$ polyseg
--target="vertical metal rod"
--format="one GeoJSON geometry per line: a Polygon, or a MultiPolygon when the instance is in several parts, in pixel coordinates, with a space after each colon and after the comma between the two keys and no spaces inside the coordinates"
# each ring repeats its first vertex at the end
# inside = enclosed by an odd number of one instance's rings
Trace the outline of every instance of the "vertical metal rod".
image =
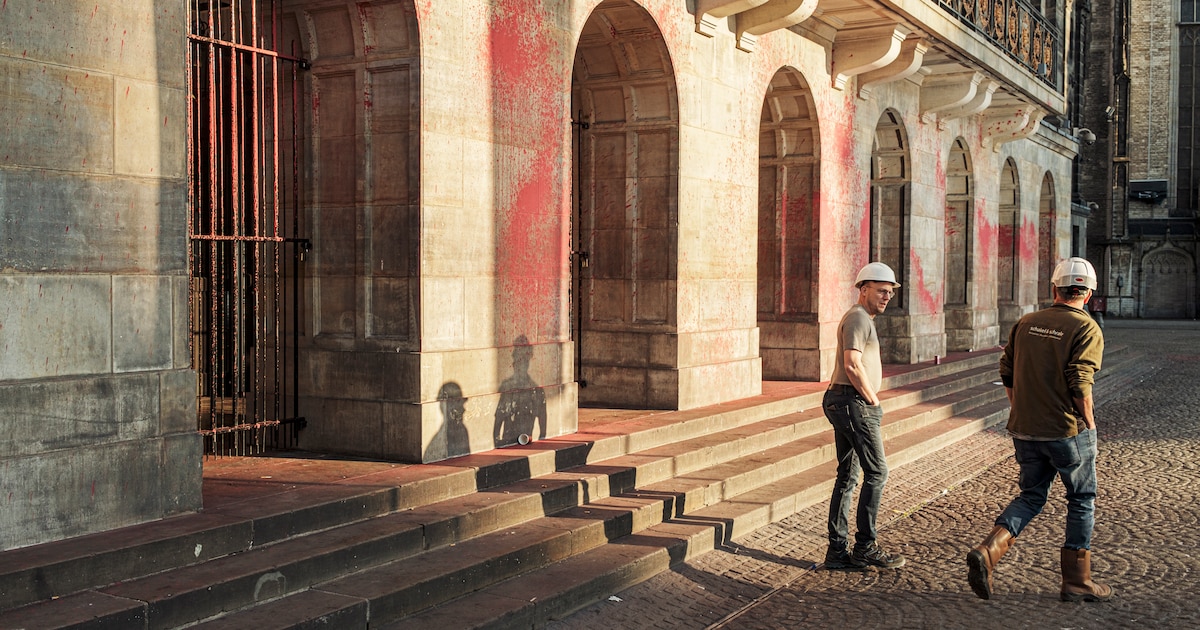
{"type": "MultiPolygon", "coordinates": [[[[219,267],[218,241],[210,241],[207,265],[207,288],[209,295],[209,320],[207,324],[209,351],[206,366],[207,394],[209,401],[209,419],[211,427],[214,431],[218,428],[216,396],[220,394],[217,387],[217,376],[221,371],[219,349],[221,342],[218,328],[220,303],[220,281],[217,271],[219,267]]],[[[207,175],[209,180],[208,221],[207,232],[212,233],[217,230],[217,209],[220,203],[219,184],[215,165],[219,163],[220,147],[216,144],[219,136],[216,96],[219,92],[216,47],[207,43],[209,80],[207,95],[209,160],[207,175]]],[[[210,34],[216,34],[213,29],[218,18],[210,11],[209,18],[210,34]]],[[[213,451],[219,453],[217,434],[212,433],[213,451]]]]}
{"type": "MultiPolygon", "coordinates": [[[[298,64],[292,62],[291,69],[292,110],[291,115],[292,196],[291,231],[294,249],[299,247],[299,182],[298,111],[298,64]]],[[[299,366],[300,306],[299,298],[301,285],[300,279],[302,259],[297,248],[293,250],[292,339],[292,409],[290,417],[297,419],[301,417],[299,405],[299,366]]],[[[293,422],[292,427],[293,444],[298,443],[299,423],[293,422]]],[[[291,44],[292,55],[296,57],[295,42],[291,44]]]]}

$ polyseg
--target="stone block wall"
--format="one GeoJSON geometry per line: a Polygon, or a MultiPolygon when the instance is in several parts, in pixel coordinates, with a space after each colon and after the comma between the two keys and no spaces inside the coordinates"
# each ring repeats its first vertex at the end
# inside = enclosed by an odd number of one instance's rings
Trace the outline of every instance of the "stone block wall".
{"type": "Polygon", "coordinates": [[[187,278],[186,109],[184,59],[184,4],[138,1],[95,5],[6,4],[0,11],[0,144],[0,348],[0,469],[0,549],[23,546],[151,520],[200,507],[201,442],[196,430],[195,380],[187,347],[187,278]]]}

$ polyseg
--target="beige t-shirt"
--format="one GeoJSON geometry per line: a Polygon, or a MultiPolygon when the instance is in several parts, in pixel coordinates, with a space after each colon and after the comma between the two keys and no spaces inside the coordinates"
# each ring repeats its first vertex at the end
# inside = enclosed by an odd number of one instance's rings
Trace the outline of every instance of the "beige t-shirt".
{"type": "Polygon", "coordinates": [[[845,372],[844,350],[859,350],[862,354],[861,360],[869,383],[876,392],[880,390],[882,383],[882,368],[879,341],[873,320],[864,308],[859,304],[854,304],[843,317],[838,327],[838,346],[835,358],[835,365],[831,384],[852,385],[845,372]]]}

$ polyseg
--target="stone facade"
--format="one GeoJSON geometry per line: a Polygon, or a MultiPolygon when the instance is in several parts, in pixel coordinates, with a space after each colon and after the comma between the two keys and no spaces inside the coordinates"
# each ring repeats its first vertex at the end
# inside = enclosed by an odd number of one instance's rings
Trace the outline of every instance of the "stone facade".
{"type": "Polygon", "coordinates": [[[1101,280],[1100,293],[1109,316],[1156,318],[1195,318],[1200,307],[1196,291],[1198,250],[1196,199],[1179,198],[1179,191],[1188,189],[1183,179],[1196,179],[1200,174],[1192,158],[1197,149],[1189,140],[1194,119],[1195,82],[1181,82],[1181,73],[1192,73],[1192,67],[1180,67],[1194,57],[1194,17],[1181,17],[1179,4],[1157,0],[1137,0],[1126,3],[1106,0],[1094,3],[1091,21],[1096,44],[1088,56],[1091,70],[1084,84],[1085,104],[1081,113],[1084,124],[1097,131],[1097,144],[1080,152],[1080,204],[1095,204],[1089,224],[1087,256],[1097,262],[1101,280]],[[1181,91],[1189,91],[1181,105],[1181,91]]]}
{"type": "Polygon", "coordinates": [[[200,508],[201,441],[196,431],[195,375],[187,347],[186,76],[182,70],[185,5],[136,1],[87,7],[11,4],[0,12],[0,168],[0,416],[0,469],[0,548],[9,548],[142,522],[200,508]]]}
{"type": "MultiPolygon", "coordinates": [[[[458,0],[352,3],[318,0],[284,3],[280,27],[308,64],[299,77],[300,225],[313,248],[302,267],[297,366],[301,448],[421,463],[576,431],[579,406],[688,409],[756,395],[767,380],[825,380],[833,369],[838,320],[856,298],[853,276],[869,260],[884,260],[904,284],[891,309],[877,321],[889,362],[911,363],[998,344],[1015,318],[1037,306],[1049,267],[1071,247],[1070,179],[1076,141],[1039,122],[1064,108],[1064,95],[947,14],[915,2],[889,24],[818,14],[812,2],[632,0],[562,2],[458,0]]],[[[84,28],[92,10],[66,8],[34,36],[11,5],[0,14],[0,63],[12,69],[0,109],[9,121],[0,155],[3,315],[0,412],[14,426],[4,458],[10,498],[0,522],[7,547],[94,531],[198,507],[200,447],[187,343],[187,213],[184,121],[186,93],[181,7],[136,3],[104,14],[106,25],[155,23],[114,52],[115,33],[85,28],[92,55],[72,55],[62,23],[84,28]],[[86,500],[104,511],[68,520],[86,500]],[[137,482],[137,502],[113,496],[137,482]]]]}

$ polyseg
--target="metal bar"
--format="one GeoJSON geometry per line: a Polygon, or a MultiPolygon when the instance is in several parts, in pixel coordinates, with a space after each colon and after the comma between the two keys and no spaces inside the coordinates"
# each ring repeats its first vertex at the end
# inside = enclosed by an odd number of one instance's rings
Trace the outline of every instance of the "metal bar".
{"type": "Polygon", "coordinates": [[[254,429],[258,429],[280,425],[283,422],[279,420],[264,420],[251,423],[243,423],[234,425],[224,426],[210,430],[205,430],[199,431],[203,435],[207,435],[212,436],[229,433],[254,429]]]}
{"type": "Polygon", "coordinates": [[[286,242],[288,239],[282,237],[235,235],[205,234],[196,234],[194,233],[189,236],[194,240],[201,241],[217,241],[251,243],[279,243],[286,242]]]}
{"type": "Polygon", "coordinates": [[[284,55],[272,50],[255,46],[242,44],[237,43],[205,36],[192,34],[188,38],[194,41],[208,43],[216,47],[246,52],[264,56],[271,57],[303,64],[307,62],[304,58],[290,55],[284,55]]]}
{"type": "MultiPolygon", "coordinates": [[[[299,369],[300,303],[299,298],[301,265],[305,257],[300,248],[308,248],[308,240],[294,250],[293,266],[292,359],[293,369],[292,378],[292,415],[300,417],[299,398],[299,369]]],[[[297,91],[299,77],[297,64],[291,64],[292,79],[291,84],[292,96],[291,100],[292,110],[291,114],[292,196],[292,227],[290,240],[296,243],[299,239],[299,166],[297,157],[299,153],[298,142],[298,109],[299,97],[297,91]]],[[[304,425],[293,425],[292,439],[298,443],[298,431],[304,425]]],[[[292,53],[295,54],[295,42],[292,42],[292,53]]]]}

